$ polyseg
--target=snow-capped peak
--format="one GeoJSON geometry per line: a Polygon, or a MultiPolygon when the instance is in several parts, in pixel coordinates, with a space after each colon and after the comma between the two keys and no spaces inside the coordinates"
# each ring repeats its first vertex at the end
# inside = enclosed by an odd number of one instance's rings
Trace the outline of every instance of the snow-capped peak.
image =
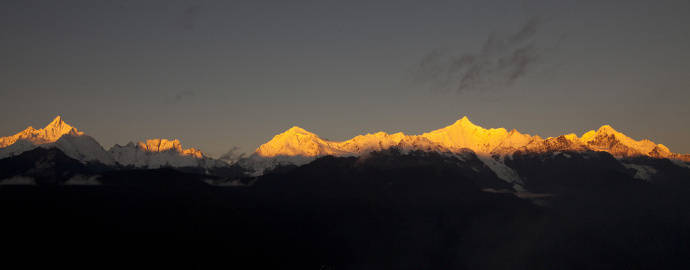
{"type": "Polygon", "coordinates": [[[419,136],[424,137],[449,149],[454,149],[469,148],[476,152],[485,153],[489,153],[494,149],[500,146],[510,136],[523,136],[518,132],[509,133],[505,128],[490,129],[486,129],[474,124],[466,116],[451,125],[443,128],[425,133],[419,136]]]}
{"type": "Polygon", "coordinates": [[[63,121],[61,116],[57,116],[54,120],[45,127],[43,129],[46,134],[49,138],[57,140],[63,135],[68,134],[77,136],[85,134],[79,131],[75,128],[63,121]]]}
{"type": "Polygon", "coordinates": [[[96,161],[105,164],[114,164],[114,162],[97,141],[81,132],[64,121],[61,116],[57,116],[48,125],[41,129],[36,129],[30,126],[24,130],[14,135],[0,138],[0,157],[5,157],[19,154],[23,152],[31,150],[39,146],[46,148],[55,147],[61,150],[67,155],[75,159],[85,162],[96,161]]]}
{"type": "Polygon", "coordinates": [[[227,163],[210,158],[204,155],[200,150],[193,148],[184,149],[180,141],[176,139],[163,139],[158,138],[154,139],[150,139],[136,143],[131,142],[124,146],[114,145],[108,152],[120,165],[149,168],[157,168],[165,166],[180,167],[198,167],[207,168],[227,166],[227,163]]]}
{"type": "Polygon", "coordinates": [[[61,136],[68,134],[75,136],[80,136],[85,134],[79,131],[62,120],[61,116],[57,116],[55,119],[42,129],[36,129],[31,126],[28,127],[24,130],[14,135],[0,138],[0,148],[8,147],[19,140],[25,140],[37,145],[56,142],[61,136]]]}
{"type": "Polygon", "coordinates": [[[181,142],[177,139],[172,140],[156,138],[157,139],[150,139],[143,142],[138,142],[137,147],[146,151],[151,152],[156,152],[173,151],[178,153],[182,155],[186,155],[193,156],[196,158],[203,158],[204,154],[200,150],[193,148],[183,149],[181,142]]]}
{"type": "Polygon", "coordinates": [[[476,128],[474,127],[479,127],[471,122],[468,117],[469,116],[463,116],[463,117],[455,122],[452,126],[456,126],[471,127],[476,128]]]}
{"type": "Polygon", "coordinates": [[[637,141],[620,132],[619,132],[609,125],[603,125],[596,131],[592,130],[582,135],[580,141],[594,150],[605,151],[610,153],[617,157],[646,156],[661,157],[665,158],[673,156],[668,148],[663,145],[655,143],[647,139],[637,141]]]}
{"type": "Polygon", "coordinates": [[[315,134],[296,126],[295,126],[275,136],[268,142],[258,147],[256,153],[261,156],[270,157],[281,155],[290,156],[316,156],[326,154],[332,154],[332,150],[331,143],[322,139],[315,134]]]}

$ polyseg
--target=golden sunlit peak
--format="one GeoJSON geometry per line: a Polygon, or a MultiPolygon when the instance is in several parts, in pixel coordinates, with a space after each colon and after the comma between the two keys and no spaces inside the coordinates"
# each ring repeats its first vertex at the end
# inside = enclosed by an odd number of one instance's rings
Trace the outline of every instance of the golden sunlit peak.
{"type": "Polygon", "coordinates": [[[456,121],[453,125],[460,125],[465,126],[470,125],[474,126],[474,125],[469,119],[467,116],[463,116],[462,118],[456,121]]]}
{"type": "Polygon", "coordinates": [[[34,144],[43,144],[55,142],[61,137],[66,134],[77,136],[83,135],[83,132],[81,132],[64,122],[58,114],[48,125],[41,129],[36,129],[31,126],[28,127],[24,130],[12,136],[4,137],[0,138],[0,148],[9,146],[10,145],[21,139],[29,141],[34,144]]]}
{"type": "Polygon", "coordinates": [[[76,128],[74,128],[65,122],[62,117],[58,115],[47,125],[43,128],[46,130],[52,129],[53,130],[58,130],[69,131],[72,129],[76,130],[76,128]]]}
{"type": "Polygon", "coordinates": [[[181,142],[177,139],[170,140],[166,139],[154,138],[156,139],[149,139],[144,142],[139,142],[137,145],[139,148],[147,152],[159,152],[172,151],[177,152],[183,155],[191,155],[201,159],[204,155],[200,150],[193,148],[183,149],[181,142]]]}
{"type": "Polygon", "coordinates": [[[49,124],[46,125],[44,129],[52,129],[59,128],[63,126],[70,126],[63,121],[61,116],[57,115],[49,124]]]}
{"type": "Polygon", "coordinates": [[[49,126],[52,125],[57,125],[61,123],[63,123],[62,117],[59,115],[57,115],[52,121],[49,125],[49,126]]]}
{"type": "Polygon", "coordinates": [[[64,122],[61,116],[58,115],[45,127],[42,130],[50,137],[54,137],[56,141],[56,139],[65,134],[79,135],[83,135],[83,133],[78,131],[77,129],[64,122]]]}
{"type": "Polygon", "coordinates": [[[274,140],[278,139],[280,140],[293,137],[307,137],[318,138],[318,135],[315,134],[297,126],[294,126],[289,129],[288,129],[281,133],[276,135],[273,139],[274,140]]]}
{"type": "Polygon", "coordinates": [[[438,130],[438,131],[447,130],[468,130],[479,129],[483,129],[483,128],[471,122],[467,116],[463,116],[463,117],[455,122],[451,125],[444,128],[438,130]]]}
{"type": "Polygon", "coordinates": [[[159,152],[168,150],[173,149],[181,149],[181,144],[179,140],[175,139],[172,140],[156,138],[154,139],[149,139],[143,142],[138,143],[139,147],[153,152],[159,152]]]}
{"type": "Polygon", "coordinates": [[[572,133],[564,135],[563,136],[563,137],[571,141],[575,141],[579,140],[578,136],[576,134],[572,133]]]}
{"type": "Polygon", "coordinates": [[[310,134],[314,134],[302,128],[297,126],[294,126],[284,132],[287,133],[295,133],[310,134]]]}
{"type": "Polygon", "coordinates": [[[607,124],[606,125],[602,125],[598,130],[597,132],[600,133],[618,133],[613,127],[607,124]]]}

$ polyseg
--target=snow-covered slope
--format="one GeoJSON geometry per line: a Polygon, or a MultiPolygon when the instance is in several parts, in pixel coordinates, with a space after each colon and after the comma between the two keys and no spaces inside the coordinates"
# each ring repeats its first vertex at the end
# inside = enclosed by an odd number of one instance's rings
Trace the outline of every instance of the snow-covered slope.
{"type": "Polygon", "coordinates": [[[113,158],[120,164],[126,166],[132,166],[142,168],[179,167],[200,167],[204,168],[225,167],[229,165],[225,162],[205,156],[201,151],[194,148],[184,149],[179,140],[155,139],[151,139],[144,142],[135,143],[131,142],[124,146],[115,145],[108,151],[113,158]]]}
{"type": "Polygon", "coordinates": [[[349,140],[339,142],[324,140],[317,135],[298,127],[293,127],[278,135],[268,142],[258,147],[254,154],[240,164],[253,169],[259,173],[263,170],[281,164],[290,163],[300,165],[308,162],[318,157],[327,155],[342,156],[354,156],[373,151],[395,147],[403,151],[416,150],[447,152],[458,152],[464,149],[472,150],[503,179],[510,182],[519,181],[519,177],[507,167],[502,165],[503,159],[518,151],[543,153],[561,151],[606,151],[618,158],[644,156],[658,158],[666,158],[686,162],[690,162],[690,156],[672,153],[666,146],[646,140],[636,141],[606,125],[595,131],[589,131],[581,137],[571,134],[543,139],[539,136],[520,133],[516,130],[508,131],[504,128],[486,129],[473,123],[465,116],[451,125],[443,128],[418,135],[408,135],[401,133],[390,134],[382,132],[357,136],[349,140]]]}
{"type": "Polygon", "coordinates": [[[59,115],[54,120],[45,127],[41,129],[36,129],[31,126],[24,130],[14,135],[0,138],[0,158],[3,158],[20,154],[38,147],[49,148],[54,147],[63,151],[67,156],[83,162],[99,162],[106,165],[115,165],[114,161],[110,156],[96,140],[64,122],[59,115]]]}
{"type": "MultiPolygon", "coordinates": [[[[116,163],[113,159],[97,141],[91,137],[86,135],[76,136],[68,134],[59,138],[53,145],[64,152],[68,156],[81,161],[96,161],[106,165],[113,165],[116,163]]],[[[41,147],[50,147],[50,143],[45,145],[41,145],[41,147]]]]}
{"type": "Polygon", "coordinates": [[[29,151],[38,147],[37,145],[28,140],[23,139],[19,139],[13,143],[3,148],[0,148],[0,159],[18,155],[24,152],[29,151]]]}

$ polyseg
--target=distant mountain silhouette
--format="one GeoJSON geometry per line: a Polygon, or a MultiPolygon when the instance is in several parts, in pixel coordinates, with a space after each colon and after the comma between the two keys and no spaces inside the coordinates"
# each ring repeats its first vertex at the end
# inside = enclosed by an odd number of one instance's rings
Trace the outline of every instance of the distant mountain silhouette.
{"type": "Polygon", "coordinates": [[[668,169],[649,180],[635,179],[636,173],[607,152],[518,153],[507,163],[523,177],[525,190],[519,191],[499,177],[472,152],[460,156],[421,151],[403,152],[392,149],[374,152],[365,157],[322,157],[306,165],[278,167],[260,177],[226,178],[186,172],[173,168],[152,169],[92,168],[62,154],[59,149],[37,149],[2,161],[3,175],[22,173],[29,177],[41,177],[38,186],[0,185],[0,212],[4,213],[0,230],[13,233],[2,241],[13,248],[5,261],[20,260],[26,267],[43,265],[85,267],[107,263],[109,267],[142,266],[200,268],[224,267],[326,269],[581,269],[678,268],[688,264],[690,215],[690,186],[686,170],[665,159],[625,160],[631,163],[668,169]],[[57,185],[74,174],[97,174],[99,185],[57,185]],[[27,256],[70,258],[74,250],[61,248],[64,242],[81,247],[79,260],[21,260],[27,256]],[[33,164],[54,163],[52,169],[33,171],[33,164]],[[215,186],[210,184],[236,179],[235,185],[215,186]],[[28,253],[38,243],[46,250],[28,253]]]}

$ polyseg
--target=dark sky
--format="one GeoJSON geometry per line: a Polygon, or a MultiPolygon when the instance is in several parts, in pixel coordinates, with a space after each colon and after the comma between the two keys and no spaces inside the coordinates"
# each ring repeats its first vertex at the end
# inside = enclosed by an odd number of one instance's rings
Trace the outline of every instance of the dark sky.
{"type": "Polygon", "coordinates": [[[504,127],[547,137],[573,132],[579,134],[607,123],[636,139],[649,138],[670,147],[673,152],[690,152],[690,1],[362,1],[1,1],[0,9],[0,135],[11,135],[30,125],[40,128],[57,115],[99,140],[105,147],[153,137],[180,138],[185,146],[197,147],[216,156],[237,145],[246,152],[295,124],[331,140],[348,139],[357,134],[376,131],[418,133],[446,126],[464,115],[483,127],[504,127]]]}

